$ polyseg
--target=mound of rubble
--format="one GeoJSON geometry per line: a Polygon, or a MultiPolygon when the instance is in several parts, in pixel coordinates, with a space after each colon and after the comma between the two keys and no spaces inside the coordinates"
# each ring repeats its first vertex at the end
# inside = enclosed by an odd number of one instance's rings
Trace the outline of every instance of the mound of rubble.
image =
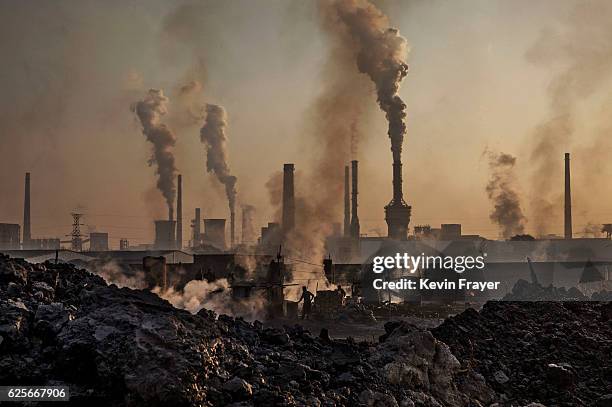
{"type": "Polygon", "coordinates": [[[581,292],[578,288],[574,287],[567,289],[564,287],[556,287],[552,285],[544,286],[536,281],[529,282],[520,278],[515,284],[511,292],[507,294],[503,297],[503,301],[590,301],[612,301],[612,292],[602,289],[593,293],[590,297],[581,292]]]}
{"type": "Polygon", "coordinates": [[[252,324],[204,310],[195,315],[174,308],[166,301],[147,291],[109,286],[99,277],[67,265],[34,265],[0,255],[0,385],[69,385],[72,404],[77,405],[124,406],[222,406],[270,406],[275,405],[298,406],[471,406],[490,405],[495,395],[482,376],[462,366],[446,345],[430,333],[408,325],[394,326],[380,344],[332,340],[323,333],[317,338],[298,326],[284,329],[264,328],[258,321],[252,324]]]}
{"type": "Polygon", "coordinates": [[[484,376],[487,382],[499,395],[503,405],[521,405],[536,401],[548,406],[611,406],[612,400],[612,303],[572,301],[568,302],[487,302],[480,312],[470,309],[455,317],[448,319],[440,326],[432,330],[435,337],[449,345],[451,350],[459,359],[463,368],[472,368],[484,376]]]}

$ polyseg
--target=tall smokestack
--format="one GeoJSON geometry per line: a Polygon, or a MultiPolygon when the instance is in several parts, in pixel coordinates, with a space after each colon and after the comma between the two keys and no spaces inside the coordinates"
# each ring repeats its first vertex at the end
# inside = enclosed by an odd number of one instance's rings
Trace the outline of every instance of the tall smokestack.
{"type": "Polygon", "coordinates": [[[572,239],[572,224],[571,201],[571,191],[570,168],[570,154],[565,152],[565,198],[564,223],[565,239],[572,239]]]}
{"type": "Polygon", "coordinates": [[[23,248],[29,247],[31,239],[31,228],[30,205],[30,174],[28,171],[25,175],[25,185],[24,208],[23,233],[23,248]]]}
{"type": "Polygon", "coordinates": [[[201,239],[201,215],[200,208],[195,208],[195,217],[193,225],[193,245],[196,246],[198,245],[201,239]]]}
{"type": "Polygon", "coordinates": [[[388,237],[393,239],[404,240],[407,238],[408,230],[408,226],[410,219],[411,211],[411,207],[407,205],[403,199],[402,182],[402,164],[399,158],[394,158],[393,167],[393,199],[385,208],[385,218],[388,225],[388,237]]]}
{"type": "Polygon", "coordinates": [[[350,236],[350,223],[351,225],[350,216],[350,195],[349,172],[349,166],[345,166],[345,183],[344,188],[345,186],[344,197],[344,236],[346,237],[350,236]]]}
{"type": "Polygon", "coordinates": [[[284,164],[283,181],[283,190],[282,227],[283,236],[286,236],[295,227],[295,208],[294,185],[294,164],[284,164]]]}
{"type": "Polygon", "coordinates": [[[358,161],[354,159],[351,163],[352,167],[352,201],[350,229],[350,233],[351,237],[355,238],[359,238],[360,234],[360,227],[358,215],[358,203],[357,199],[358,193],[358,161]]]}
{"type": "Polygon", "coordinates": [[[177,227],[176,234],[176,243],[177,249],[182,250],[182,177],[179,173],[177,183],[177,204],[176,208],[177,212],[176,227],[177,227]]]}
{"type": "Polygon", "coordinates": [[[230,239],[231,243],[230,247],[234,247],[235,241],[235,211],[233,208],[230,213],[230,239]]]}

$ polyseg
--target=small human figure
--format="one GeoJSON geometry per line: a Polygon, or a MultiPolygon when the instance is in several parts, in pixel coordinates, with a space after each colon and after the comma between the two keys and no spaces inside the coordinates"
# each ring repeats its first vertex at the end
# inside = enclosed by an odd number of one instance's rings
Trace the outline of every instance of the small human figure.
{"type": "Polygon", "coordinates": [[[303,300],[304,302],[302,310],[302,319],[305,319],[306,317],[311,315],[312,299],[313,301],[314,296],[311,292],[310,293],[304,285],[302,288],[302,294],[299,300],[298,299],[298,303],[302,301],[303,300]]]}
{"type": "Polygon", "coordinates": [[[340,286],[342,285],[337,285],[337,287],[336,291],[337,291],[339,295],[341,300],[344,300],[345,296],[346,298],[346,293],[344,289],[340,286]]]}

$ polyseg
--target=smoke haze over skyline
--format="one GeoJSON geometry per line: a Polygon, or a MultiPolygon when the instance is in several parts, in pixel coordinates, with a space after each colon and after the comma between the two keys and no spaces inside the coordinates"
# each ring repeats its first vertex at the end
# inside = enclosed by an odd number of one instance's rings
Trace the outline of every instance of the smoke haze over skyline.
{"type": "MultiPolygon", "coordinates": [[[[152,150],[129,106],[152,89],[164,89],[171,101],[163,120],[176,135],[175,161],[183,177],[183,236],[189,236],[188,224],[195,207],[202,207],[202,218],[228,218],[226,191],[203,170],[203,151],[199,139],[206,103],[225,107],[231,120],[231,137],[227,145],[228,165],[241,184],[237,205],[248,204],[258,208],[252,221],[256,230],[275,218],[266,183],[286,163],[296,163],[296,191],[325,188],[325,177],[312,175],[334,170],[324,164],[322,127],[339,128],[335,117],[321,116],[330,106],[347,107],[351,121],[342,127],[341,160],[357,159],[360,163],[360,219],[362,232],[374,236],[377,229],[386,230],[383,208],[392,195],[387,119],[377,106],[375,85],[353,66],[355,81],[335,82],[339,70],[329,64],[330,55],[337,55],[338,42],[321,23],[318,2],[264,0],[223,2],[163,1],[140,3],[84,1],[22,2],[14,0],[0,3],[0,35],[11,40],[0,43],[5,59],[0,83],[5,94],[0,103],[0,195],[0,222],[21,223],[23,214],[23,173],[32,173],[32,237],[63,236],[70,232],[70,210],[82,206],[86,225],[109,232],[113,249],[123,236],[134,244],[152,242],[153,220],[167,218],[167,207],[155,189],[156,175],[146,164],[152,150]],[[349,82],[356,96],[344,105],[340,95],[349,82]]],[[[541,206],[534,204],[535,173],[544,167],[551,184],[545,198],[553,203],[563,192],[563,151],[572,153],[574,231],[582,231],[588,223],[611,223],[612,188],[605,178],[612,173],[612,164],[600,157],[596,164],[588,158],[608,145],[612,83],[605,72],[594,71],[597,82],[563,96],[571,100],[572,136],[559,138],[552,157],[544,162],[534,153],[536,128],[559,116],[550,111],[554,80],[584,61],[607,64],[598,51],[612,49],[612,38],[603,27],[612,19],[612,9],[603,1],[587,2],[600,16],[594,21],[577,8],[578,1],[405,1],[372,1],[408,41],[410,70],[398,93],[406,104],[406,137],[403,144],[404,199],[413,207],[410,227],[420,224],[462,223],[464,233],[496,238],[499,228],[489,219],[490,205],[485,189],[490,176],[488,164],[480,158],[484,146],[516,156],[515,179],[522,191],[525,232],[563,233],[562,202],[542,229],[541,206]],[[582,38],[597,38],[589,52],[573,54],[572,31],[582,38]],[[602,199],[590,199],[595,190],[602,199]]],[[[343,162],[338,162],[334,181],[335,209],[342,207],[343,162]]]]}

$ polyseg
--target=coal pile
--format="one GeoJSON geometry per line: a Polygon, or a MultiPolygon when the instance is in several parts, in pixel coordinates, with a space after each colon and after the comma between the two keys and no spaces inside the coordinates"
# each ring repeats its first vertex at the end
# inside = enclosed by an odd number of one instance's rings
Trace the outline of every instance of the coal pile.
{"type": "Polygon", "coordinates": [[[589,298],[583,294],[580,290],[575,287],[567,289],[564,287],[555,287],[551,285],[545,287],[537,282],[529,282],[520,278],[515,284],[511,292],[505,295],[503,299],[505,301],[579,301],[588,300],[589,298]]]}
{"type": "Polygon", "coordinates": [[[612,292],[602,288],[600,291],[595,291],[589,296],[585,294],[575,287],[571,287],[567,289],[564,287],[556,287],[552,285],[547,286],[543,286],[537,282],[529,282],[520,278],[515,284],[511,292],[507,294],[503,297],[503,301],[612,301],[612,292]]]}
{"type": "Polygon", "coordinates": [[[270,406],[275,405],[298,406],[470,406],[489,405],[495,395],[481,376],[470,369],[464,369],[446,345],[430,333],[411,326],[395,326],[380,344],[363,342],[331,340],[324,331],[317,337],[298,326],[281,329],[266,328],[260,323],[249,323],[203,310],[196,315],[174,308],[166,301],[147,291],[109,286],[99,277],[69,265],[34,265],[0,256],[0,385],[69,385],[73,405],[126,406],[223,406],[270,406]]]}
{"type": "Polygon", "coordinates": [[[455,317],[448,319],[440,326],[432,330],[435,337],[449,345],[451,350],[459,359],[463,367],[472,368],[484,376],[487,382],[499,395],[502,405],[524,405],[530,402],[538,402],[548,406],[610,406],[612,402],[612,322],[612,303],[576,301],[564,302],[488,302],[480,312],[470,309],[455,317]]]}

